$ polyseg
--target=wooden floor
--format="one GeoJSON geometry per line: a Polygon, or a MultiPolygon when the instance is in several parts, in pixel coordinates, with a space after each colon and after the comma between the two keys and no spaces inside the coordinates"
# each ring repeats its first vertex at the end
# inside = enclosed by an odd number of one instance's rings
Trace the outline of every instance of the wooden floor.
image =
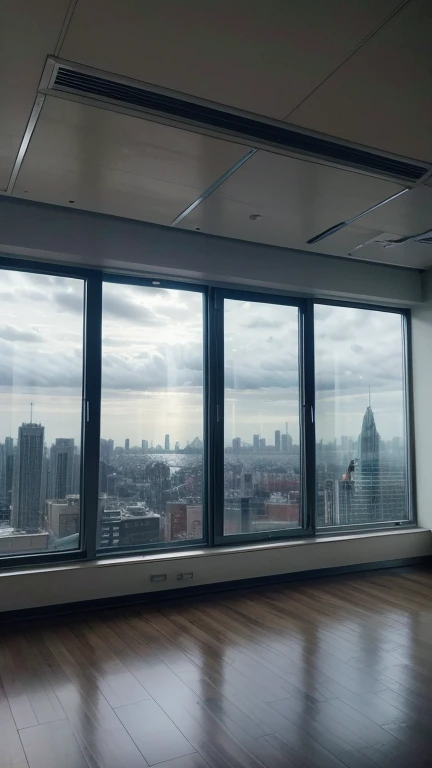
{"type": "Polygon", "coordinates": [[[301,768],[415,768],[432,767],[432,572],[426,568],[376,572],[254,589],[89,613],[0,628],[0,768],[144,768],[149,765],[167,768],[257,768],[301,768]]]}

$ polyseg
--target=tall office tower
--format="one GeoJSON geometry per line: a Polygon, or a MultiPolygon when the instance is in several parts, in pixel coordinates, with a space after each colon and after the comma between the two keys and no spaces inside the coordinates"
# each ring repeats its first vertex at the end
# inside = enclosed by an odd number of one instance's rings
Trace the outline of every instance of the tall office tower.
{"type": "Polygon", "coordinates": [[[6,437],[5,440],[3,452],[4,479],[5,497],[5,502],[7,506],[11,506],[12,500],[13,474],[14,464],[14,458],[13,437],[6,437]]]}
{"type": "Polygon", "coordinates": [[[253,437],[253,449],[254,451],[258,451],[259,449],[259,443],[260,437],[259,439],[259,434],[254,434],[253,437]]]}
{"type": "Polygon", "coordinates": [[[42,512],[45,510],[45,502],[49,495],[50,489],[50,461],[47,447],[44,446],[42,465],[41,495],[40,500],[40,508],[42,512]]]}
{"type": "Polygon", "coordinates": [[[107,444],[108,442],[108,461],[110,462],[112,459],[114,451],[114,440],[112,439],[108,439],[107,444]]]}
{"type": "Polygon", "coordinates": [[[357,522],[364,522],[373,521],[381,517],[380,458],[380,437],[376,428],[373,412],[369,402],[363,419],[362,428],[358,444],[359,452],[358,465],[355,477],[356,483],[356,504],[357,522]]]}
{"type": "Polygon", "coordinates": [[[241,448],[241,438],[239,437],[234,437],[232,441],[232,447],[233,453],[239,453],[241,448]]]}
{"type": "Polygon", "coordinates": [[[356,510],[355,481],[352,479],[343,479],[338,482],[338,518],[337,522],[341,525],[352,524],[356,522],[356,510]]]}
{"type": "Polygon", "coordinates": [[[282,434],[281,437],[281,450],[286,453],[288,450],[288,437],[286,434],[282,434]]]}
{"type": "Polygon", "coordinates": [[[170,451],[170,438],[169,434],[166,434],[165,436],[164,447],[165,451],[170,451]]]}
{"type": "Polygon", "coordinates": [[[281,434],[280,430],[276,430],[275,433],[275,450],[276,452],[280,452],[281,450],[281,434]]]}
{"type": "Polygon", "coordinates": [[[110,441],[103,438],[101,438],[100,441],[100,461],[102,461],[109,464],[111,451],[110,450],[110,441]]]}
{"type": "Polygon", "coordinates": [[[81,493],[81,488],[81,458],[79,450],[77,446],[74,447],[73,464],[73,471],[72,490],[72,494],[76,495],[81,493]]]}
{"type": "Polygon", "coordinates": [[[5,504],[5,473],[4,450],[4,445],[0,442],[0,504],[5,504]]]}
{"type": "Polygon", "coordinates": [[[332,479],[326,479],[324,485],[324,519],[325,525],[339,525],[339,515],[340,511],[339,504],[339,481],[332,479]]]}
{"type": "Polygon", "coordinates": [[[127,439],[125,441],[125,452],[129,452],[130,445],[130,441],[131,440],[127,439]]]}
{"type": "Polygon", "coordinates": [[[148,440],[143,439],[142,442],[142,452],[147,454],[149,446],[148,444],[148,440]]]}
{"type": "Polygon", "coordinates": [[[14,528],[31,532],[39,530],[42,524],[41,501],[43,455],[44,455],[44,428],[41,424],[31,423],[22,423],[18,431],[18,438],[16,460],[14,464],[12,499],[12,524],[14,528]]]}
{"type": "Polygon", "coordinates": [[[49,498],[54,499],[64,499],[73,492],[74,448],[74,438],[56,438],[55,444],[51,446],[50,455],[50,469],[49,498]]]}
{"type": "Polygon", "coordinates": [[[260,438],[259,441],[259,450],[265,450],[266,446],[266,439],[264,438],[260,438]]]}

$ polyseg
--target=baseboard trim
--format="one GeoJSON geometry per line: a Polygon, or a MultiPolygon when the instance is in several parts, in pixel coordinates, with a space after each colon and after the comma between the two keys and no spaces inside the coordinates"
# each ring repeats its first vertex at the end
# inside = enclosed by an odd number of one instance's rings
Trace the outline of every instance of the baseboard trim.
{"type": "Polygon", "coordinates": [[[156,592],[146,592],[108,598],[103,598],[23,609],[0,612],[0,624],[49,617],[66,615],[84,611],[91,611],[143,603],[155,603],[213,593],[307,580],[330,578],[340,575],[399,568],[407,568],[412,569],[418,566],[432,567],[432,556],[422,556],[393,560],[358,564],[272,575],[261,577],[208,584],[156,592]]]}

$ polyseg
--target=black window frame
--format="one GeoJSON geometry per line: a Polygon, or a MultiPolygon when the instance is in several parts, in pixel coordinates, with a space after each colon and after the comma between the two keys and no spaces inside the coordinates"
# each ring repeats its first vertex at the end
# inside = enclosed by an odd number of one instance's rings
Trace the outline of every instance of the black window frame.
{"type": "Polygon", "coordinates": [[[313,508],[315,495],[314,468],[315,456],[310,452],[311,439],[314,433],[314,405],[313,382],[314,363],[313,348],[313,303],[302,298],[227,288],[214,289],[211,311],[214,316],[214,372],[216,384],[216,417],[214,427],[214,452],[213,469],[214,475],[213,518],[214,544],[218,546],[270,541],[291,538],[305,538],[315,535],[313,508]],[[224,339],[224,315],[223,308],[225,299],[240,300],[298,308],[299,395],[299,425],[300,433],[301,521],[298,528],[256,532],[249,532],[227,535],[223,534],[224,524],[224,400],[225,384],[224,339]]]}
{"type": "Polygon", "coordinates": [[[352,308],[400,315],[401,319],[402,360],[404,391],[403,390],[405,431],[407,443],[406,448],[406,472],[407,484],[406,491],[408,516],[406,520],[366,522],[362,523],[333,526],[316,526],[316,537],[324,537],[358,533],[364,533],[405,528],[417,527],[417,517],[415,487],[415,453],[413,383],[412,376],[412,344],[411,313],[410,309],[355,301],[339,301],[327,299],[315,298],[314,305],[318,305],[352,308]]]}
{"type": "Polygon", "coordinates": [[[307,297],[240,286],[228,287],[155,275],[143,276],[0,255],[0,276],[3,269],[38,274],[76,278],[84,281],[83,393],[81,444],[81,507],[79,548],[72,551],[37,552],[11,555],[0,553],[0,571],[42,565],[46,566],[69,562],[124,558],[138,555],[170,553],[210,548],[258,545],[271,541],[286,541],[390,529],[411,528],[416,526],[415,467],[412,370],[411,311],[405,308],[345,300],[339,301],[316,297],[307,297]],[[102,376],[102,289],[105,282],[200,292],[203,297],[203,399],[204,413],[203,538],[195,542],[187,541],[117,548],[97,549],[97,528],[102,376]],[[408,520],[322,528],[317,529],[315,519],[316,472],[314,349],[314,305],[325,304],[394,313],[401,315],[403,352],[406,435],[408,520]],[[223,472],[224,450],[223,427],[224,364],[223,353],[223,298],[229,298],[299,307],[299,345],[301,401],[302,473],[303,525],[297,529],[289,530],[223,535],[223,472]]]}

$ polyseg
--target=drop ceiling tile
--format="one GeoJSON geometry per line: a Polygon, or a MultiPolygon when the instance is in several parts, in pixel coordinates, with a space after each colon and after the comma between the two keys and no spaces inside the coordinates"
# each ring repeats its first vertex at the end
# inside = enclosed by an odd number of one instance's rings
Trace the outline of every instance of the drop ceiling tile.
{"type": "Polygon", "coordinates": [[[432,72],[432,3],[428,0],[411,0],[326,81],[297,108],[287,119],[291,123],[391,152],[426,161],[432,163],[432,103],[431,94],[432,72]]]}
{"type": "Polygon", "coordinates": [[[432,246],[412,242],[390,247],[385,247],[379,242],[370,242],[363,247],[356,250],[352,253],[352,257],[364,260],[380,262],[394,265],[410,267],[418,269],[427,269],[432,267],[432,246]]]}
{"type": "Polygon", "coordinates": [[[62,27],[69,4],[69,0],[3,0],[1,4],[0,83],[0,190],[6,189],[33,104],[47,54],[54,52],[62,27]]]}
{"type": "Polygon", "coordinates": [[[250,0],[246,3],[219,0],[215,2],[163,0],[79,0],[61,51],[63,58],[242,109],[281,119],[326,78],[399,4],[399,0],[291,0],[250,0]]]}
{"type": "Polygon", "coordinates": [[[78,208],[164,224],[168,224],[196,199],[199,195],[249,150],[245,147],[133,117],[84,105],[61,98],[47,96],[14,189],[15,196],[62,205],[72,204],[78,208]]]}
{"type": "Polygon", "coordinates": [[[402,236],[415,235],[432,229],[432,188],[425,185],[412,189],[378,209],[362,217],[362,223],[365,227],[395,233],[395,238],[402,236]]]}
{"type": "MultiPolygon", "coordinates": [[[[307,240],[334,225],[352,217],[401,190],[400,185],[357,173],[353,173],[260,150],[180,223],[181,228],[194,229],[199,227],[202,231],[218,235],[287,247],[315,250],[321,250],[315,246],[307,247],[307,240]],[[255,214],[261,218],[251,220],[255,214]]],[[[326,245],[323,252],[332,253],[326,245]]],[[[336,252],[340,255],[340,245],[336,252]]]]}

